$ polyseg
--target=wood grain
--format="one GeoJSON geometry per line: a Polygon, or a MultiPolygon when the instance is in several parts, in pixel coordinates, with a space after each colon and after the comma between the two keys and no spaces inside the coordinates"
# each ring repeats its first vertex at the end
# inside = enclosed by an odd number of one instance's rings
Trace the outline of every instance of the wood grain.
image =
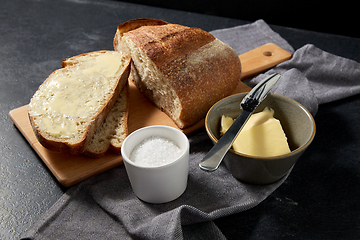
{"type": "MultiPolygon", "coordinates": [[[[72,155],[69,153],[59,153],[51,151],[45,148],[38,142],[30,124],[27,112],[27,105],[11,110],[9,116],[26,139],[42,160],[60,183],[66,187],[68,187],[122,164],[122,157],[110,151],[106,153],[103,157],[95,159],[80,155],[72,155]]],[[[132,83],[129,83],[129,118],[128,125],[129,133],[146,126],[157,125],[165,125],[177,128],[174,122],[164,113],[157,108],[142,95],[132,83]]],[[[253,75],[260,73],[282,62],[291,58],[291,54],[274,44],[270,43],[250,51],[239,56],[242,64],[242,80],[253,75]]],[[[204,119],[196,124],[188,128],[181,130],[186,134],[190,134],[204,126],[204,119]]],[[[248,92],[250,88],[240,80],[234,93],[248,92]]]]}
{"type": "Polygon", "coordinates": [[[243,80],[260,73],[273,67],[280,63],[290,59],[292,56],[291,54],[273,43],[268,43],[243,54],[239,56],[242,64],[242,68],[241,79],[243,80]]]}

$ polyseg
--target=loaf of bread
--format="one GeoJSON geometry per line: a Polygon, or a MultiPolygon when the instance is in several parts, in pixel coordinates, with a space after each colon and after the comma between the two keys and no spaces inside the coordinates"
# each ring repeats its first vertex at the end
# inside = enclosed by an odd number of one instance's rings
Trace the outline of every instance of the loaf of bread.
{"type": "Polygon", "coordinates": [[[61,69],[54,71],[44,82],[35,93],[30,102],[28,110],[30,121],[33,129],[40,143],[45,147],[51,150],[63,152],[68,151],[74,154],[78,154],[83,153],[85,149],[89,144],[95,132],[99,126],[104,120],[114,105],[127,81],[129,75],[131,59],[129,55],[115,51],[98,51],[87,53],[63,60],[61,69]]]}
{"type": "Polygon", "coordinates": [[[209,33],[200,29],[169,23],[154,19],[139,19],[126,22],[118,26],[114,41],[114,50],[123,51],[131,55],[134,66],[131,71],[130,78],[141,92],[160,109],[170,116],[179,128],[184,128],[192,125],[203,119],[211,106],[219,100],[231,94],[236,87],[240,79],[241,67],[240,61],[235,51],[230,47],[214,37],[209,33]]]}
{"type": "Polygon", "coordinates": [[[85,149],[83,154],[92,157],[98,158],[105,154],[109,149],[113,150],[116,154],[121,154],[121,147],[123,142],[128,134],[127,124],[128,118],[128,84],[122,90],[112,109],[103,122],[97,129],[92,139],[89,144],[85,149]]]}

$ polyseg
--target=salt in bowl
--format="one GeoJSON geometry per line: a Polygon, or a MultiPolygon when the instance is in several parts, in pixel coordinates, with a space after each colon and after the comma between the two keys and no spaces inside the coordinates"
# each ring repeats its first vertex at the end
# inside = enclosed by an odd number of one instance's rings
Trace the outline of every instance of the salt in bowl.
{"type": "Polygon", "coordinates": [[[155,126],[145,127],[137,130],[132,133],[124,140],[121,151],[127,173],[133,190],[137,197],[146,202],[153,203],[165,203],[176,199],[184,192],[187,186],[189,163],[189,141],[185,134],[176,128],[161,125],[155,126]],[[161,145],[165,144],[164,139],[170,140],[181,150],[175,160],[173,157],[173,146],[171,146],[165,156],[161,145]],[[151,137],[155,137],[154,141],[142,149],[144,155],[139,155],[138,160],[135,153],[132,154],[133,150],[144,144],[144,141],[149,143],[151,137]],[[158,147],[153,145],[158,143],[158,147]],[[157,154],[153,152],[162,152],[157,154]],[[147,162],[141,161],[145,159],[147,162]],[[149,157],[151,159],[146,160],[149,157]]]}

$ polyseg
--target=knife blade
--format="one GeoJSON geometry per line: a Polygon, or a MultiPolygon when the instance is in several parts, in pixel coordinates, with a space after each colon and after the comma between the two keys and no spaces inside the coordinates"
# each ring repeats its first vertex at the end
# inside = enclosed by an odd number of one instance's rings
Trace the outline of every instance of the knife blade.
{"type": "Polygon", "coordinates": [[[281,77],[281,74],[274,73],[264,79],[253,88],[243,99],[240,104],[240,108],[242,108],[242,112],[236,119],[231,126],[202,160],[199,165],[202,170],[209,171],[214,171],[218,168],[224,157],[230,148],[243,127],[246,123],[256,108],[263,100],[281,77]]]}

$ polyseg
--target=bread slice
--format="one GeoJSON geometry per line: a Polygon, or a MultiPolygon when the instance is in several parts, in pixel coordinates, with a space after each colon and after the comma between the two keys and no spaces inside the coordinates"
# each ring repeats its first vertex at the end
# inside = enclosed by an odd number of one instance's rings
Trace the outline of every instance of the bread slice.
{"type": "Polygon", "coordinates": [[[179,128],[184,128],[192,125],[203,119],[211,106],[219,100],[231,94],[240,80],[241,66],[238,56],[233,49],[214,37],[209,33],[200,29],[167,23],[163,21],[154,19],[139,19],[129,21],[119,25],[114,40],[114,46],[115,50],[123,51],[131,55],[135,67],[131,71],[130,78],[141,92],[160,109],[170,116],[179,128]]]}
{"type": "Polygon", "coordinates": [[[122,90],[115,104],[106,118],[102,124],[98,128],[89,144],[85,149],[83,154],[94,158],[100,157],[108,151],[108,149],[112,149],[116,154],[121,154],[121,147],[123,142],[128,134],[127,124],[128,118],[128,84],[122,90]]]}
{"type": "Polygon", "coordinates": [[[125,85],[129,76],[131,59],[129,55],[115,51],[98,51],[87,53],[63,60],[62,64],[63,68],[54,71],[44,82],[35,93],[30,102],[28,111],[31,124],[36,135],[40,143],[45,147],[51,150],[63,152],[68,151],[74,154],[79,154],[83,152],[91,140],[96,130],[106,117],[115,103],[122,89],[125,85]]]}

